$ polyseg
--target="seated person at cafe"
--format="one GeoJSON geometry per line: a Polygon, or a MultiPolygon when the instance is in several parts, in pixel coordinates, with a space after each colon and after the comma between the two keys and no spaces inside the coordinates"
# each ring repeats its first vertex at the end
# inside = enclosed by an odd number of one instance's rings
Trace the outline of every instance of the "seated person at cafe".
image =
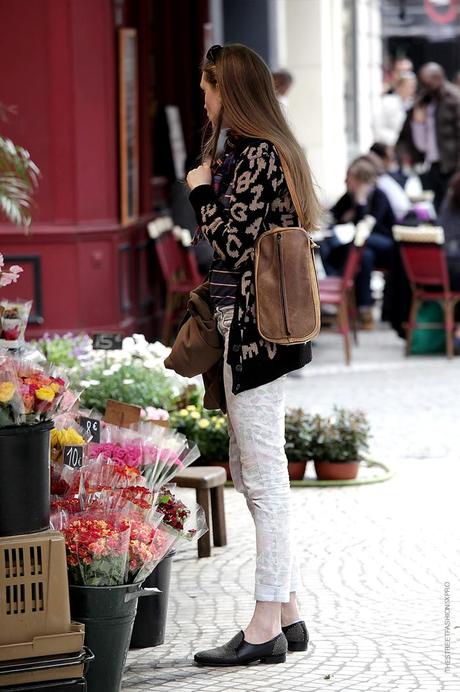
{"type": "MultiPolygon", "coordinates": [[[[333,224],[357,223],[370,214],[375,220],[375,225],[365,245],[360,268],[355,281],[356,287],[356,297],[362,328],[373,328],[371,285],[370,284],[372,271],[376,268],[391,268],[395,244],[392,237],[392,227],[396,222],[392,208],[384,192],[376,186],[379,173],[373,160],[363,155],[354,160],[348,168],[345,182],[347,191],[330,210],[333,224]]],[[[338,236],[334,234],[321,244],[321,255],[326,274],[341,275],[352,243],[342,244],[338,236]]]]}
{"type": "Polygon", "coordinates": [[[377,181],[377,187],[385,193],[391,206],[397,222],[401,222],[410,210],[412,205],[407,194],[401,184],[395,178],[393,174],[396,165],[396,161],[394,153],[394,148],[388,145],[376,142],[371,146],[369,155],[375,157],[376,165],[379,170],[379,175],[377,181]]]}

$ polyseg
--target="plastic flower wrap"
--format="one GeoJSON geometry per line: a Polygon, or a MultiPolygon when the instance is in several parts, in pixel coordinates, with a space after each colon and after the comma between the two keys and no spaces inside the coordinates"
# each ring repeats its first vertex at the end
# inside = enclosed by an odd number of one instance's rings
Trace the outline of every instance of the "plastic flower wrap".
{"type": "Polygon", "coordinates": [[[101,439],[100,443],[90,442],[88,453],[90,460],[102,456],[118,464],[134,467],[140,466],[142,458],[142,445],[143,441],[137,433],[128,429],[121,428],[111,425],[105,425],[101,430],[101,439]]]}
{"type": "Polygon", "coordinates": [[[141,514],[131,513],[128,519],[131,529],[129,550],[128,583],[144,581],[176,543],[178,537],[176,533],[161,523],[163,518],[162,514],[152,511],[145,519],[141,514]]]}
{"type": "Polygon", "coordinates": [[[51,496],[68,497],[76,496],[80,490],[80,482],[81,470],[78,468],[73,468],[64,464],[59,464],[55,462],[51,462],[50,467],[50,486],[51,496]]]}
{"type": "Polygon", "coordinates": [[[178,533],[178,540],[186,540],[199,539],[208,529],[205,516],[204,511],[200,505],[192,502],[188,507],[179,499],[174,495],[172,487],[162,487],[156,499],[156,510],[163,515],[163,523],[178,533]]]}
{"type": "Polygon", "coordinates": [[[2,364],[0,360],[0,427],[14,425],[19,418],[24,415],[25,410],[25,406],[21,390],[21,382],[14,367],[7,358],[2,364]]]}
{"type": "Polygon", "coordinates": [[[171,429],[144,423],[138,426],[139,433],[144,435],[143,456],[141,470],[149,486],[157,488],[169,482],[179,472],[188,466],[199,457],[200,453],[196,445],[189,443],[185,436],[171,429]]]}
{"type": "Polygon", "coordinates": [[[10,301],[3,298],[0,302],[0,344],[6,348],[17,348],[24,340],[24,336],[30,312],[32,305],[32,301],[10,301]]]}
{"type": "Polygon", "coordinates": [[[97,458],[89,462],[81,468],[80,494],[84,496],[84,502],[89,503],[88,496],[97,493],[108,491],[108,492],[134,485],[144,486],[145,482],[138,470],[125,464],[118,464],[101,455],[97,458]]]}
{"type": "Polygon", "coordinates": [[[85,456],[85,446],[91,438],[75,421],[71,415],[66,414],[55,419],[55,427],[51,432],[51,461],[62,464],[64,463],[64,448],[71,446],[83,447],[83,456],[85,456]]]}
{"type": "Polygon", "coordinates": [[[61,530],[65,537],[70,584],[90,586],[115,586],[125,584],[127,576],[131,530],[130,522],[126,519],[121,519],[115,514],[88,513],[71,516],[61,530]]]}
{"type": "Polygon", "coordinates": [[[12,357],[3,351],[0,355],[0,426],[23,425],[31,425],[44,421],[49,420],[61,410],[63,398],[67,390],[67,379],[55,371],[42,368],[23,360],[12,357]]]}

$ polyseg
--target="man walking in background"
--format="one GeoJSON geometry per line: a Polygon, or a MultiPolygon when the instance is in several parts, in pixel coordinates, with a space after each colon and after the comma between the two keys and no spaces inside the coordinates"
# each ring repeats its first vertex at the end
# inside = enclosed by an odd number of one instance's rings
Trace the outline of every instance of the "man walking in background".
{"type": "Polygon", "coordinates": [[[444,69],[438,63],[426,63],[419,71],[420,92],[413,107],[409,112],[397,143],[398,152],[403,161],[409,159],[411,163],[424,162],[429,166],[428,170],[421,176],[424,188],[434,190],[434,206],[438,211],[446,192],[449,180],[455,171],[460,170],[460,89],[446,80],[444,69]]]}

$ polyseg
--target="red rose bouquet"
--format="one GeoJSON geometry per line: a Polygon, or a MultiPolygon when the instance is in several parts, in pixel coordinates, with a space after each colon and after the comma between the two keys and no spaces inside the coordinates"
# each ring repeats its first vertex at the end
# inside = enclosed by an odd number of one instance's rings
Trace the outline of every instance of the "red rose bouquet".
{"type": "Polygon", "coordinates": [[[108,514],[104,516],[98,514],[85,513],[87,514],[73,515],[62,529],[66,542],[68,570],[70,583],[78,585],[93,586],[115,586],[125,584],[127,575],[129,548],[131,530],[129,521],[108,514]]]}
{"type": "Polygon", "coordinates": [[[156,499],[156,511],[163,515],[163,523],[178,533],[178,540],[187,540],[198,539],[208,530],[204,511],[201,506],[195,503],[191,503],[187,506],[173,494],[171,487],[162,487],[156,499]]]}

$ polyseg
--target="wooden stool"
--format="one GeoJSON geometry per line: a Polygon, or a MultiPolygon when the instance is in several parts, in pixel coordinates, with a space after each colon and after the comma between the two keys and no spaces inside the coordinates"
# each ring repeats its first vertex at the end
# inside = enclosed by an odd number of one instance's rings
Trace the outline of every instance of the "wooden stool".
{"type": "Polygon", "coordinates": [[[185,469],[175,477],[175,481],[179,487],[196,488],[196,501],[203,508],[209,529],[198,541],[198,557],[209,557],[211,553],[211,514],[214,546],[223,546],[227,545],[223,489],[227,478],[225,469],[217,466],[195,466],[185,469]]]}

